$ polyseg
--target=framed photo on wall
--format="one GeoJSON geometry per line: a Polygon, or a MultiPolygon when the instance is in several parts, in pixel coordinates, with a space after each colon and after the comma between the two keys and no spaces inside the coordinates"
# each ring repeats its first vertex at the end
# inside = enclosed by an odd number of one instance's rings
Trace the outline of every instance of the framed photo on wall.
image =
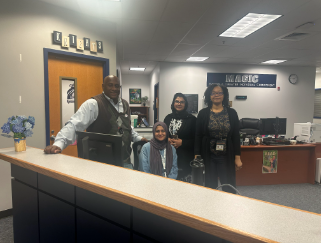
{"type": "Polygon", "coordinates": [[[141,104],[141,89],[129,89],[129,94],[130,104],[141,104]]]}
{"type": "Polygon", "coordinates": [[[62,77],[61,75],[60,80],[60,90],[61,118],[61,127],[62,127],[68,122],[70,118],[77,110],[77,78],[73,77],[62,77]]]}

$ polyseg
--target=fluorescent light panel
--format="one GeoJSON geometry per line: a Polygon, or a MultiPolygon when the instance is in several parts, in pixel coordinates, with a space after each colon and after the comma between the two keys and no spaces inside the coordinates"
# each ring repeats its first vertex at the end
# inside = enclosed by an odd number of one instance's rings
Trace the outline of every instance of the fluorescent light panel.
{"type": "Polygon", "coordinates": [[[244,38],[249,35],[261,28],[277,19],[283,15],[258,14],[254,13],[249,13],[244,17],[224,32],[219,36],[223,37],[244,38]]]}
{"type": "Polygon", "coordinates": [[[276,64],[281,63],[286,61],[288,60],[270,60],[268,61],[262,62],[262,64],[276,64]]]}
{"type": "Polygon", "coordinates": [[[208,59],[210,57],[190,57],[185,61],[204,61],[208,59]]]}
{"type": "Polygon", "coordinates": [[[133,71],[145,71],[146,68],[134,67],[130,67],[130,70],[133,71]]]}

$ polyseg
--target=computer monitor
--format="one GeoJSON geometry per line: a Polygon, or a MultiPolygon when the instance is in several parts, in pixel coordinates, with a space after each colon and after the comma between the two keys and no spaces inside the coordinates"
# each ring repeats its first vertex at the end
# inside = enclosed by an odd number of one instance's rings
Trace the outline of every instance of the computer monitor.
{"type": "Polygon", "coordinates": [[[113,165],[119,166],[123,167],[122,156],[122,136],[88,132],[76,132],[77,137],[77,141],[78,157],[91,160],[113,165]]]}
{"type": "Polygon", "coordinates": [[[286,133],[286,125],[287,119],[285,118],[281,118],[275,117],[277,118],[261,118],[260,121],[260,134],[263,135],[269,135],[273,134],[278,135],[285,135],[286,133]]]}

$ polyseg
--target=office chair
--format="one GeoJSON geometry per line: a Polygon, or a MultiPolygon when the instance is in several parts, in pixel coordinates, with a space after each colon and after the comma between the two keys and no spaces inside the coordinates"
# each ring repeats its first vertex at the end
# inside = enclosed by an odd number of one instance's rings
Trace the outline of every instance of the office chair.
{"type": "Polygon", "coordinates": [[[259,119],[249,118],[244,118],[240,119],[240,132],[241,132],[247,135],[258,135],[260,131],[260,121],[259,119]]]}
{"type": "Polygon", "coordinates": [[[134,170],[138,170],[139,162],[139,155],[141,151],[141,149],[146,142],[144,141],[137,141],[139,142],[134,142],[132,146],[134,155],[134,170]]]}

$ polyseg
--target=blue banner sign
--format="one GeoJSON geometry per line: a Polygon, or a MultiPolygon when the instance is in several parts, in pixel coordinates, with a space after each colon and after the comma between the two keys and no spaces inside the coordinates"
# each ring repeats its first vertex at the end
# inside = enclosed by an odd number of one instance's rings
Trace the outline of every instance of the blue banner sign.
{"type": "Polygon", "coordinates": [[[244,87],[265,88],[276,88],[276,79],[277,75],[271,74],[257,74],[237,73],[207,73],[207,86],[208,86],[212,84],[219,84],[223,85],[227,87],[244,87]]]}

